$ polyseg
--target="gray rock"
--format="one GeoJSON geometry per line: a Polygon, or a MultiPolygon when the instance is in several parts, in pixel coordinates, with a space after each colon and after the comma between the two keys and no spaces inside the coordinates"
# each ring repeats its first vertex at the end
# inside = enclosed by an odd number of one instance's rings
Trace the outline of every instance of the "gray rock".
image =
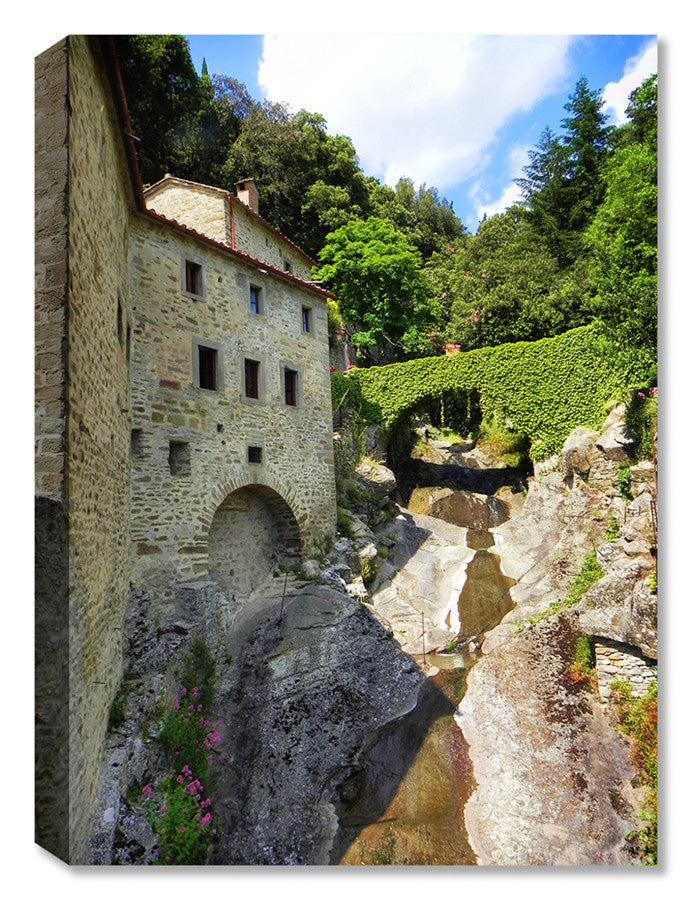
{"type": "Polygon", "coordinates": [[[396,490],[397,484],[395,475],[389,468],[381,464],[374,464],[361,462],[357,467],[356,474],[361,483],[378,499],[383,500],[389,497],[396,490]]]}
{"type": "Polygon", "coordinates": [[[599,436],[597,432],[583,427],[577,427],[568,437],[563,447],[561,455],[561,468],[564,479],[571,480],[575,475],[582,476],[587,476],[592,464],[592,450],[599,436]]]}
{"type": "Polygon", "coordinates": [[[229,647],[237,674],[236,690],[219,697],[218,708],[223,721],[222,748],[233,763],[222,767],[214,795],[224,798],[219,809],[222,836],[212,861],[217,864],[326,864],[338,861],[340,825],[365,807],[374,815],[387,801],[379,768],[363,767],[363,755],[382,745],[394,764],[416,750],[401,743],[408,729],[391,729],[415,710],[426,678],[413,661],[402,652],[368,606],[322,587],[310,586],[287,600],[283,621],[278,621],[276,602],[242,611],[229,647]]]}

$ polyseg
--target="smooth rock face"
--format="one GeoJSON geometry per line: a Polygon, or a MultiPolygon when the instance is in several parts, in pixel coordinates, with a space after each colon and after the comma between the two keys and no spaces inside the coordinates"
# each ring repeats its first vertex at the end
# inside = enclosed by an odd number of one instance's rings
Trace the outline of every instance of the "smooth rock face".
{"type": "MultiPolygon", "coordinates": [[[[214,864],[327,864],[332,862],[341,819],[373,789],[359,760],[366,747],[371,757],[379,738],[391,740],[392,728],[415,708],[425,677],[411,658],[404,654],[367,606],[321,586],[309,586],[286,599],[283,619],[279,621],[280,605],[278,598],[256,599],[239,612],[227,649],[233,660],[217,687],[216,713],[223,719],[222,747],[228,757],[214,795],[221,798],[219,809],[222,837],[213,859],[214,864]]],[[[395,758],[416,753],[410,743],[387,750],[395,758]]],[[[381,802],[389,801],[384,791],[381,802]]]]}
{"type": "Polygon", "coordinates": [[[468,743],[478,788],[466,805],[465,818],[469,839],[480,865],[613,865],[630,863],[624,834],[638,826],[633,812],[634,798],[629,782],[633,774],[627,747],[592,696],[566,680],[570,647],[579,631],[570,632],[569,621],[546,620],[481,659],[469,673],[467,693],[459,705],[456,718],[468,743]]]}

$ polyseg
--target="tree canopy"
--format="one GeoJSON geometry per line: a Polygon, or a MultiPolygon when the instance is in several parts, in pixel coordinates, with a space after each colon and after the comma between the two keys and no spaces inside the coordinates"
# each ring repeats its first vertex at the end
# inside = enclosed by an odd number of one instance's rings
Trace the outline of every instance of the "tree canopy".
{"type": "Polygon", "coordinates": [[[426,341],[424,334],[426,320],[425,309],[426,287],[421,268],[421,253],[388,221],[372,217],[364,221],[353,221],[330,233],[320,253],[321,268],[315,270],[315,277],[325,282],[338,296],[340,311],[348,322],[358,323],[353,343],[374,362],[390,361],[402,355],[420,355],[426,341]]]}
{"type": "Polygon", "coordinates": [[[320,262],[315,274],[339,296],[339,315],[349,325],[362,362],[368,363],[439,352],[444,342],[460,344],[465,349],[551,336],[596,319],[614,352],[644,356],[654,364],[656,356],[657,212],[657,77],[652,76],[630,95],[626,124],[615,129],[607,123],[600,94],[580,77],[566,103],[560,132],[544,129],[519,182],[524,202],[483,221],[475,235],[468,234],[448,201],[433,186],[419,185],[404,177],[392,188],[361,170],[355,146],[347,136],[329,134],[327,120],[317,111],[290,112],[286,104],[254,101],[245,86],[226,73],[210,76],[205,62],[197,77],[185,39],[174,35],[119,36],[116,41],[145,183],[161,179],[166,172],[232,190],[236,182],[251,175],[259,187],[262,216],[320,262]]]}

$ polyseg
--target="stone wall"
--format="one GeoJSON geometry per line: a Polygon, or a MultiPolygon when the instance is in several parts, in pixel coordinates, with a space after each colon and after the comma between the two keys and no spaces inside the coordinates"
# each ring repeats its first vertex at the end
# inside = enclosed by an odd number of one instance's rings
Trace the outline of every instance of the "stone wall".
{"type": "Polygon", "coordinates": [[[306,256],[296,247],[284,239],[277,239],[277,233],[239,200],[232,198],[232,204],[234,223],[235,248],[248,255],[261,260],[283,271],[289,262],[293,274],[304,280],[311,280],[311,265],[306,256]]]}
{"type": "Polygon", "coordinates": [[[200,185],[168,176],[154,185],[145,192],[147,206],[166,218],[179,222],[221,243],[232,245],[230,202],[228,192],[214,187],[200,185]]]}
{"type": "MultiPolygon", "coordinates": [[[[57,398],[39,396],[37,433],[40,449],[47,449],[47,422],[51,423],[64,451],[63,511],[46,507],[46,527],[37,522],[38,555],[53,572],[37,580],[37,673],[49,668],[57,677],[38,679],[37,700],[44,724],[56,705],[64,716],[68,695],[52,696],[69,677],[69,713],[58,726],[69,732],[68,744],[53,748],[69,775],[68,809],[62,811],[60,845],[53,843],[55,800],[47,785],[37,777],[37,837],[47,848],[75,864],[87,860],[87,838],[109,709],[121,677],[122,625],[129,589],[128,541],[129,507],[129,416],[127,244],[131,200],[119,126],[101,61],[98,40],[75,36],[36,60],[42,98],[37,107],[38,132],[49,124],[55,145],[38,144],[39,229],[50,228],[37,247],[37,329],[48,321],[58,324],[61,293],[66,303],[60,310],[67,324],[66,339],[52,335],[53,344],[62,343],[62,355],[37,353],[42,375],[37,388],[57,385],[60,378],[66,387],[64,407],[57,398]],[[54,264],[42,255],[43,244],[50,244],[57,250],[54,264]],[[67,235],[67,265],[56,258],[64,254],[67,235]],[[49,78],[51,90],[43,94],[44,79],[49,78]]],[[[39,451],[37,469],[39,488],[49,498],[60,490],[59,480],[46,480],[46,454],[39,451]]]]}
{"type": "Polygon", "coordinates": [[[284,499],[298,524],[304,548],[334,530],[335,500],[326,304],[318,293],[259,271],[257,267],[166,226],[140,217],[133,226],[130,263],[132,300],[135,310],[132,383],[133,436],[132,535],[137,555],[136,579],[168,597],[176,582],[208,576],[208,536],[217,509],[232,492],[249,485],[263,485],[284,499]],[[204,294],[196,298],[183,293],[182,271],[189,257],[202,266],[204,294]],[[215,352],[216,390],[201,385],[198,357],[200,345],[215,352]],[[260,399],[247,398],[244,385],[245,359],[260,362],[260,399]],[[297,406],[284,403],[284,369],[298,373],[297,406]],[[261,289],[260,314],[250,311],[250,285],[261,289]],[[307,334],[302,327],[302,307],[310,308],[311,330],[307,334]],[[261,448],[261,462],[250,461],[249,448],[261,448]],[[181,465],[171,465],[171,452],[178,454],[181,465]]]}
{"type": "Polygon", "coordinates": [[[282,271],[287,271],[304,280],[311,280],[311,262],[299,249],[262,219],[237,198],[217,187],[201,185],[171,176],[167,176],[146,191],[145,197],[147,206],[162,216],[185,225],[215,240],[282,271]]]}
{"type": "Polygon", "coordinates": [[[657,665],[655,660],[647,659],[637,648],[612,641],[600,639],[595,639],[594,644],[600,698],[604,700],[610,696],[610,685],[613,680],[620,679],[626,680],[630,683],[633,696],[638,697],[644,697],[651,683],[657,679],[657,665]]]}
{"type": "Polygon", "coordinates": [[[65,387],[67,308],[67,218],[64,213],[68,188],[68,155],[65,139],[67,128],[66,85],[66,44],[63,40],[35,60],[35,433],[36,443],[35,470],[37,495],[55,500],[62,500],[64,479],[65,387]]]}
{"type": "Polygon", "coordinates": [[[61,41],[35,60],[35,478],[36,488],[35,515],[35,841],[64,860],[69,856],[68,829],[69,762],[67,701],[69,696],[67,533],[66,511],[64,502],[65,428],[67,253],[67,218],[64,213],[68,186],[68,155],[64,140],[67,129],[66,82],[67,42],[61,41]]]}

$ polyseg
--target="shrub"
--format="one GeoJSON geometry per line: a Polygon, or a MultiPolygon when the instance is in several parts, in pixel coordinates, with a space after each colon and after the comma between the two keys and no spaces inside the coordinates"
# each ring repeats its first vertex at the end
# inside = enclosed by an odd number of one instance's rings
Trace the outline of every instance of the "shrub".
{"type": "Polygon", "coordinates": [[[657,682],[653,682],[644,698],[634,698],[628,681],[619,680],[611,682],[610,693],[616,710],[620,730],[633,740],[633,762],[648,788],[642,811],[642,818],[646,825],[638,833],[643,862],[650,865],[657,865],[657,682]]]}
{"type": "Polygon", "coordinates": [[[627,502],[632,501],[633,497],[631,490],[631,471],[629,466],[621,466],[618,470],[618,485],[620,494],[623,500],[627,502]]]}
{"type": "Polygon", "coordinates": [[[558,453],[569,433],[578,425],[600,429],[607,401],[626,393],[628,375],[604,355],[590,325],[551,338],[487,347],[451,356],[430,357],[366,369],[353,369],[348,375],[335,375],[332,380],[334,407],[342,404],[351,408],[366,422],[381,423],[388,431],[425,402],[462,393],[477,396],[481,413],[486,420],[510,418],[517,433],[527,435],[531,442],[531,457],[534,461],[558,453]]]}
{"type": "Polygon", "coordinates": [[[171,774],[163,786],[161,802],[152,798],[153,790],[151,785],[146,785],[143,791],[148,819],[159,840],[158,856],[154,862],[158,865],[199,865],[207,862],[211,844],[218,832],[211,808],[212,799],[204,796],[205,790],[203,784],[194,775],[189,766],[185,765],[177,775],[171,774]]]}
{"type": "Polygon", "coordinates": [[[592,635],[580,635],[577,640],[573,652],[573,662],[568,670],[568,676],[572,683],[587,683],[593,687],[596,673],[593,639],[592,635]]]}

